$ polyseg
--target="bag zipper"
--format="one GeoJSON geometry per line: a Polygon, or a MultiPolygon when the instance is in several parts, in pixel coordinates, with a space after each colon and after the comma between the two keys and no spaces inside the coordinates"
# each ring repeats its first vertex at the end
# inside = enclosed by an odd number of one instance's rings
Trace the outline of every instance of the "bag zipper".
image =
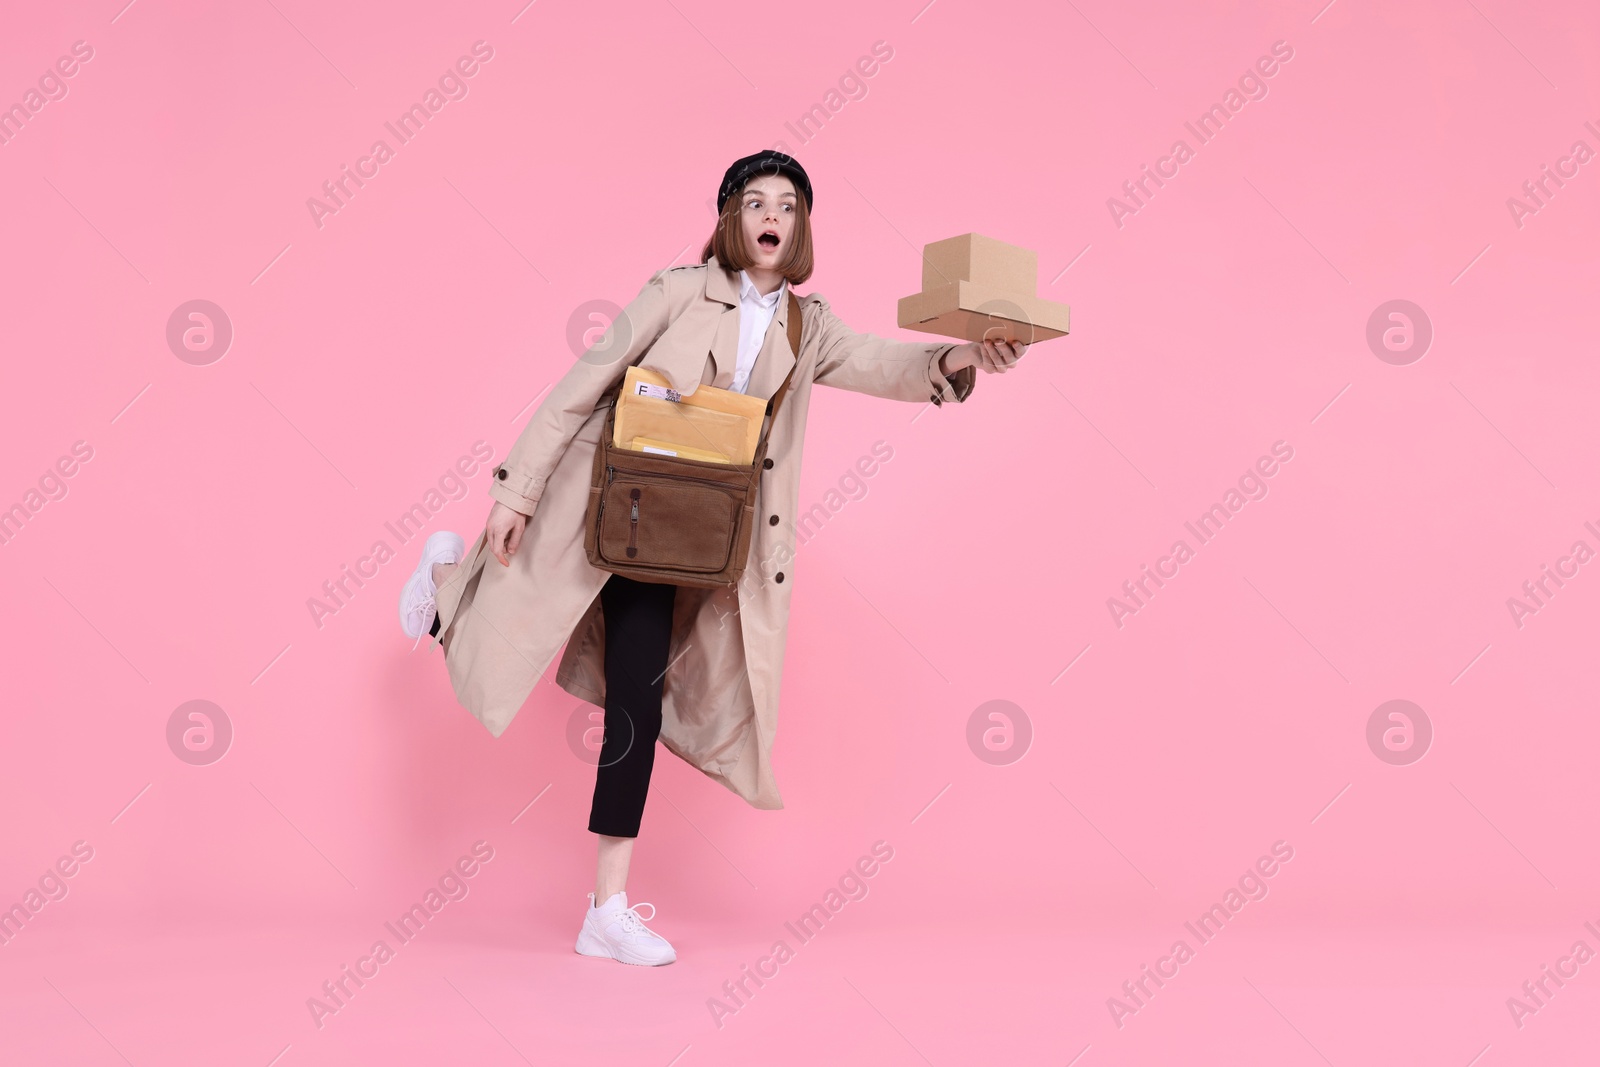
{"type": "MultiPolygon", "coordinates": [[[[745,491],[743,487],[735,486],[719,480],[674,474],[664,474],[659,477],[680,481],[691,481],[711,485],[732,492],[741,492],[745,491]]],[[[612,480],[608,473],[608,483],[612,480]]],[[[608,472],[612,470],[609,466],[608,472]]]]}
{"type": "MultiPolygon", "coordinates": [[[[694,481],[728,488],[728,483],[719,480],[686,475],[666,474],[661,477],[668,477],[680,480],[694,481]]],[[[719,469],[750,469],[754,473],[759,461],[765,457],[759,454],[748,468],[743,465],[727,464],[718,464],[719,469]]],[[[608,463],[606,467],[608,484],[614,480],[616,467],[608,463]]],[[[685,460],[685,462],[706,462],[700,461],[685,460]]]]}
{"type": "Polygon", "coordinates": [[[627,549],[628,557],[637,556],[637,537],[639,518],[639,500],[641,493],[640,488],[634,488],[631,492],[631,515],[630,534],[627,549]]]}

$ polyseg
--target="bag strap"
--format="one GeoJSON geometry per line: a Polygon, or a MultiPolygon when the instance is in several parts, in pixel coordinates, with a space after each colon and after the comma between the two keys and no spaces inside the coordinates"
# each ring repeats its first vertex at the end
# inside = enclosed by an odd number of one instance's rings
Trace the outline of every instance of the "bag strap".
{"type": "Polygon", "coordinates": [[[787,334],[792,352],[798,361],[800,350],[802,334],[802,312],[798,299],[789,287],[788,294],[789,315],[787,334]]]}
{"type": "Polygon", "coordinates": [[[789,385],[794,369],[798,366],[801,348],[802,314],[799,302],[790,288],[786,287],[788,298],[787,338],[792,352],[795,358],[795,362],[790,371],[767,405],[767,413],[775,416],[789,385]]]}

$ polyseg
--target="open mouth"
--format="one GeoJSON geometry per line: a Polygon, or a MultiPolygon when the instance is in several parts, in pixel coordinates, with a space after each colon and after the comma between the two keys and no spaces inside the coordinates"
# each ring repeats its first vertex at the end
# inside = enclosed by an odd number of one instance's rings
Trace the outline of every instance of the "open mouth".
{"type": "Polygon", "coordinates": [[[758,238],[758,244],[767,249],[776,249],[780,243],[780,239],[775,231],[768,230],[762,233],[758,238]]]}

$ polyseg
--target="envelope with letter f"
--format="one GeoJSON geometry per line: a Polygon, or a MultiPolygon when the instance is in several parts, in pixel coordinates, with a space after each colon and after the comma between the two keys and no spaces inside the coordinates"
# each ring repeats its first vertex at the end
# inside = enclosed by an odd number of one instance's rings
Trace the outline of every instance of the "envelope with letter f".
{"type": "Polygon", "coordinates": [[[657,372],[636,365],[628,367],[616,404],[613,438],[613,447],[712,462],[749,465],[753,461],[768,400],[702,384],[691,394],[681,394],[669,387],[667,378],[657,372]]]}

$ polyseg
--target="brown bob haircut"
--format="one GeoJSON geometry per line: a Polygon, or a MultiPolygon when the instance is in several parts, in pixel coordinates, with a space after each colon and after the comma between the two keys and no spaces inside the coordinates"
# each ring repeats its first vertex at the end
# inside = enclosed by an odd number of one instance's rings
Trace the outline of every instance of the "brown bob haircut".
{"type": "MultiPolygon", "coordinates": [[[[728,196],[720,213],[713,233],[704,246],[700,261],[705,264],[714,253],[721,265],[734,272],[748,269],[753,263],[745,246],[740,220],[740,214],[748,183],[764,175],[760,173],[752,176],[737,194],[728,196]]],[[[812,234],[805,197],[797,192],[795,199],[795,217],[792,226],[787,250],[776,267],[791,286],[804,283],[813,273],[813,255],[812,234]]]]}

